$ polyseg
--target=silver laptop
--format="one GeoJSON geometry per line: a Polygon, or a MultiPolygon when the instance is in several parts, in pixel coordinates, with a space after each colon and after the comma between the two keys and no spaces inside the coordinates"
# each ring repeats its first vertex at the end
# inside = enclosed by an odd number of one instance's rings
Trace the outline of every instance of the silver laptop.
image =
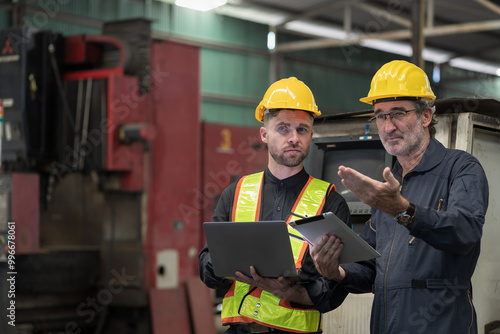
{"type": "Polygon", "coordinates": [[[296,279],[297,275],[286,222],[282,221],[262,221],[258,222],[204,222],[203,227],[215,274],[220,277],[234,277],[237,270],[250,277],[250,265],[254,266],[260,276],[275,278],[279,276],[296,279]]]}

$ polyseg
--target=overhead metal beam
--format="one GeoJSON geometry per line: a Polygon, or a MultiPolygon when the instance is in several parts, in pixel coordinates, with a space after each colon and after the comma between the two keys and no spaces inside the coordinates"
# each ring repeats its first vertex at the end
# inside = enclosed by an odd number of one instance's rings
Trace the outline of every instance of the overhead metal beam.
{"type": "Polygon", "coordinates": [[[344,25],[343,23],[345,33],[346,33],[347,38],[350,38],[350,36],[352,28],[352,6],[349,4],[347,4],[344,8],[344,21],[343,19],[344,25]]]}
{"type": "Polygon", "coordinates": [[[413,0],[411,4],[411,12],[412,24],[411,29],[412,35],[411,39],[412,51],[411,62],[421,68],[424,66],[424,60],[422,54],[423,50],[425,46],[425,37],[423,31],[425,15],[425,4],[424,0],[413,0]]]}
{"type": "Polygon", "coordinates": [[[310,18],[315,17],[329,11],[333,11],[334,9],[343,7],[353,2],[346,0],[347,1],[333,2],[323,6],[318,7],[308,11],[301,14],[291,16],[275,27],[278,29],[282,29],[288,23],[293,21],[302,20],[310,18]]]}
{"type": "Polygon", "coordinates": [[[500,29],[500,20],[492,20],[488,21],[484,21],[474,22],[459,24],[453,24],[441,26],[437,26],[430,29],[424,29],[425,36],[427,37],[445,35],[463,33],[469,33],[481,31],[487,31],[500,29]]]}
{"type": "MultiPolygon", "coordinates": [[[[362,41],[372,39],[381,39],[394,40],[409,39],[411,36],[411,30],[395,30],[397,31],[392,31],[368,34],[359,36],[355,38],[347,40],[341,40],[325,38],[295,42],[283,43],[276,46],[276,52],[285,52],[321,48],[345,46],[360,44],[362,41]]],[[[457,24],[453,24],[429,28],[424,28],[423,32],[425,37],[452,35],[462,33],[469,33],[473,32],[495,30],[500,29],[500,20],[491,20],[489,21],[485,21],[457,24]]]]}
{"type": "Polygon", "coordinates": [[[477,2],[493,11],[498,14],[500,14],[500,6],[497,5],[488,0],[474,0],[477,2]]]}
{"type": "Polygon", "coordinates": [[[378,16],[382,18],[383,20],[384,16],[386,16],[390,17],[390,22],[393,22],[405,27],[411,27],[412,23],[411,20],[405,19],[392,13],[387,10],[365,3],[354,2],[352,5],[365,11],[370,13],[370,14],[378,16]]]}
{"type": "Polygon", "coordinates": [[[183,37],[180,37],[174,34],[153,30],[150,36],[154,39],[161,40],[167,40],[180,43],[199,47],[232,52],[258,56],[265,57],[265,58],[269,57],[269,53],[265,50],[259,50],[259,49],[243,47],[232,45],[225,43],[210,42],[199,39],[183,37]]]}
{"type": "Polygon", "coordinates": [[[428,28],[432,28],[434,25],[434,8],[435,10],[434,0],[427,0],[427,4],[426,13],[427,13],[426,26],[428,28]]]}
{"type": "Polygon", "coordinates": [[[269,84],[271,84],[275,82],[281,78],[282,74],[283,54],[279,53],[271,53],[270,62],[269,80],[269,84]]]}

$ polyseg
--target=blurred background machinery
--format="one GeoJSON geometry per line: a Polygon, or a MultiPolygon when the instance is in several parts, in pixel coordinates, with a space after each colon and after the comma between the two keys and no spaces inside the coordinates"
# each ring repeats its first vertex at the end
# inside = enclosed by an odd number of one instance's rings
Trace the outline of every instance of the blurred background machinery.
{"type": "MultiPolygon", "coordinates": [[[[197,255],[204,242],[200,224],[211,219],[214,203],[223,190],[235,177],[265,167],[267,154],[254,129],[202,123],[199,118],[199,47],[151,39],[149,20],[138,19],[105,24],[103,36],[78,35],[64,38],[58,33],[25,28],[0,31],[0,45],[5,51],[0,57],[0,100],[3,104],[4,118],[0,182],[0,228],[2,283],[2,296],[7,296],[7,246],[8,222],[14,222],[16,227],[15,264],[16,274],[16,329],[8,325],[3,313],[0,320],[2,334],[21,329],[26,333],[215,333],[213,297],[197,276],[197,255]]],[[[2,298],[0,303],[4,314],[10,300],[2,298]]]]}
{"type": "MultiPolygon", "coordinates": [[[[215,333],[213,294],[200,283],[197,271],[197,255],[203,244],[202,223],[211,219],[214,207],[224,188],[238,176],[265,169],[267,162],[267,151],[254,127],[202,122],[200,116],[200,47],[188,43],[152,39],[150,21],[143,19],[104,23],[103,35],[79,35],[63,37],[61,33],[27,28],[12,28],[0,31],[0,101],[4,111],[0,179],[0,282],[2,296],[9,295],[8,236],[11,222],[15,223],[15,278],[16,328],[8,325],[7,308],[12,299],[0,298],[0,333],[131,333],[215,333]]],[[[341,186],[334,173],[339,163],[349,164],[376,178],[383,167],[393,165],[392,157],[386,154],[367,115],[368,111],[321,117],[315,122],[313,143],[305,167],[312,175],[332,181],[349,203],[354,230],[359,231],[369,217],[368,208],[341,186]]],[[[498,101],[472,98],[438,100],[438,139],[448,147],[464,149],[476,155],[485,167],[492,195],[500,191],[495,174],[498,157],[499,132],[498,101]]],[[[498,293],[490,291],[499,276],[494,237],[498,234],[498,211],[493,201],[488,212],[481,257],[475,276],[475,300],[480,328],[499,317],[498,293]]],[[[367,333],[371,303],[371,295],[350,295],[342,307],[324,316],[325,333],[367,333]]],[[[218,57],[218,53],[208,52],[209,56],[218,57]]]]}

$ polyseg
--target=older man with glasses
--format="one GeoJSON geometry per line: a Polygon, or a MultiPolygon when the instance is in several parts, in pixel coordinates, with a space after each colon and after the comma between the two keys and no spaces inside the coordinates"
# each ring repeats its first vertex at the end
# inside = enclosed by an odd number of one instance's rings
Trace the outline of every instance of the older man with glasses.
{"type": "Polygon", "coordinates": [[[471,279],[480,253],[480,243],[489,194],[486,176],[478,160],[464,151],[447,149],[435,139],[434,96],[425,72],[416,66],[404,61],[393,61],[382,66],[372,79],[370,93],[360,101],[374,105],[373,119],[376,123],[381,140],[386,150],[398,158],[394,166],[383,171],[384,183],[374,180],[347,166],[340,166],[338,172],[343,184],[361,200],[372,207],[372,217],[360,235],[381,253],[381,257],[375,260],[339,266],[338,257],[342,249],[341,240],[333,236],[325,236],[310,252],[320,273],[355,293],[373,292],[375,296],[371,316],[371,333],[477,333],[476,315],[472,301],[471,279]]]}

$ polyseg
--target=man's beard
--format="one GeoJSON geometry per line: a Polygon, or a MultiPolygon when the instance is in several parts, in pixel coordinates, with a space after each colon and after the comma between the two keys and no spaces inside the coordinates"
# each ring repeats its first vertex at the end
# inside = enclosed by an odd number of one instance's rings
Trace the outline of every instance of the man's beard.
{"type": "MultiPolygon", "coordinates": [[[[309,147],[308,147],[305,152],[301,152],[296,154],[292,156],[285,157],[285,152],[277,153],[270,150],[270,153],[272,157],[277,164],[282,165],[288,167],[296,167],[300,165],[305,159],[309,151],[309,147]]],[[[291,147],[295,148],[295,145],[291,147]]]]}
{"type": "Polygon", "coordinates": [[[392,155],[397,156],[407,155],[417,151],[425,137],[425,133],[422,127],[422,122],[420,118],[416,125],[411,128],[409,128],[405,135],[407,136],[403,139],[404,145],[398,148],[389,144],[386,144],[386,139],[391,136],[387,134],[382,143],[387,152],[392,155]]]}

